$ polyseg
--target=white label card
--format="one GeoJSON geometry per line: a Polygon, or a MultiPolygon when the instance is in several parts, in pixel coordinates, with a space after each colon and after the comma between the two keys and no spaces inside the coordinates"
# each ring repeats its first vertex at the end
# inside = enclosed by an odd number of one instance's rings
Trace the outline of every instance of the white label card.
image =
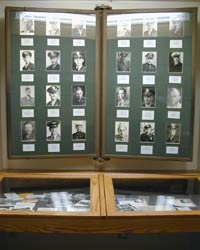
{"type": "Polygon", "coordinates": [[[175,146],[167,146],[166,149],[166,154],[178,154],[179,151],[179,147],[175,146]]]}
{"type": "Polygon", "coordinates": [[[118,40],[118,47],[130,47],[130,40],[118,40]]]}
{"type": "Polygon", "coordinates": [[[84,47],[85,45],[85,40],[83,39],[73,39],[73,46],[76,47],[84,47]]]}
{"type": "Polygon", "coordinates": [[[38,211],[56,211],[59,209],[55,208],[42,207],[38,207],[37,210],[38,211]]]}
{"type": "Polygon", "coordinates": [[[34,117],[34,109],[22,109],[22,116],[23,118],[30,117],[34,117]]]}
{"type": "Polygon", "coordinates": [[[21,46],[33,46],[34,45],[34,41],[33,38],[21,38],[21,46]]]}
{"type": "Polygon", "coordinates": [[[73,116],[85,116],[85,109],[73,109],[73,116]]]}
{"type": "Polygon", "coordinates": [[[180,119],[180,112],[178,111],[168,111],[168,113],[167,117],[170,119],[180,119]]]}
{"type": "Polygon", "coordinates": [[[85,143],[73,143],[73,151],[84,151],[85,149],[85,143]]]}
{"type": "Polygon", "coordinates": [[[58,109],[48,109],[47,112],[47,117],[59,117],[60,115],[60,110],[58,109]]]}
{"type": "Polygon", "coordinates": [[[58,74],[48,74],[47,77],[47,82],[50,83],[59,83],[60,81],[60,75],[58,74]]]}
{"type": "Polygon", "coordinates": [[[142,145],[140,149],[140,153],[146,155],[152,155],[153,153],[153,146],[146,146],[142,145]]]}
{"type": "Polygon", "coordinates": [[[129,75],[117,75],[117,84],[129,84],[129,75]]]}
{"type": "Polygon", "coordinates": [[[9,199],[16,200],[21,200],[21,198],[15,193],[4,193],[5,197],[9,199]]]}
{"type": "Polygon", "coordinates": [[[129,110],[117,110],[117,118],[129,118],[129,110]]]}
{"type": "Polygon", "coordinates": [[[22,147],[22,151],[25,152],[34,152],[35,150],[35,144],[23,144],[22,147]]]}
{"type": "Polygon", "coordinates": [[[34,75],[32,74],[22,74],[21,77],[21,81],[24,82],[33,82],[34,80],[34,75]]]}
{"type": "Polygon", "coordinates": [[[153,75],[143,75],[143,85],[155,85],[155,76],[153,75]]]}
{"type": "Polygon", "coordinates": [[[142,120],[154,120],[154,116],[155,112],[153,111],[149,111],[143,110],[142,113],[142,120]]]}
{"type": "Polygon", "coordinates": [[[60,152],[60,144],[48,144],[48,151],[49,153],[56,152],[60,152]]]}
{"type": "Polygon", "coordinates": [[[180,84],[182,83],[182,77],[180,76],[169,76],[169,83],[173,83],[180,84]]]}
{"type": "Polygon", "coordinates": [[[170,48],[182,48],[183,46],[183,41],[181,40],[170,40],[170,48]]]}
{"type": "Polygon", "coordinates": [[[59,46],[60,44],[60,40],[58,39],[49,39],[51,38],[47,39],[47,45],[50,46],[59,46]]]}
{"type": "Polygon", "coordinates": [[[116,152],[128,152],[128,145],[121,144],[117,144],[116,147],[116,152]]]}
{"type": "Polygon", "coordinates": [[[144,40],[143,43],[143,47],[146,48],[156,48],[156,40],[144,40]]]}
{"type": "Polygon", "coordinates": [[[36,203],[24,202],[17,202],[15,206],[14,205],[14,209],[20,209],[18,210],[23,209],[28,209],[32,210],[34,208],[35,204],[36,203]]]}
{"type": "Polygon", "coordinates": [[[85,74],[73,74],[73,82],[85,82],[85,74]]]}

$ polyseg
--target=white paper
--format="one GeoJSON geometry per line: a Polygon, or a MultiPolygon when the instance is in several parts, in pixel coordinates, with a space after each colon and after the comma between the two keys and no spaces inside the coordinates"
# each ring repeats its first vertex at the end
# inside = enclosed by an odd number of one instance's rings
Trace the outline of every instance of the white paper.
{"type": "Polygon", "coordinates": [[[47,45],[50,46],[59,46],[60,44],[60,40],[58,39],[52,39],[48,38],[47,41],[47,45]]]}
{"type": "Polygon", "coordinates": [[[180,119],[180,112],[178,111],[168,111],[168,113],[167,117],[170,119],[180,119]]]}
{"type": "Polygon", "coordinates": [[[173,83],[180,84],[182,83],[182,77],[180,76],[169,76],[169,83],[173,83]]]}
{"type": "Polygon", "coordinates": [[[24,82],[33,82],[34,80],[34,75],[32,74],[22,74],[21,77],[21,81],[24,82]]]}
{"type": "Polygon", "coordinates": [[[85,74],[73,74],[73,82],[85,82],[85,74]]]}
{"type": "Polygon", "coordinates": [[[128,152],[128,145],[120,144],[116,144],[116,152],[128,152]]]}
{"type": "Polygon", "coordinates": [[[73,39],[73,46],[76,47],[76,46],[80,47],[84,47],[85,45],[85,40],[83,39],[73,39]]]}
{"type": "Polygon", "coordinates": [[[58,109],[47,109],[47,117],[59,117],[60,115],[60,110],[58,109]]]}
{"type": "Polygon", "coordinates": [[[73,109],[73,116],[85,116],[85,109],[73,109]]]}
{"type": "Polygon", "coordinates": [[[171,205],[177,206],[180,207],[196,207],[196,206],[192,201],[191,199],[187,198],[174,198],[176,199],[171,199],[166,201],[171,205]]]}
{"type": "Polygon", "coordinates": [[[85,143],[73,143],[73,151],[81,151],[85,150],[85,143]]]}
{"type": "Polygon", "coordinates": [[[48,151],[49,153],[56,152],[60,152],[60,144],[48,144],[48,151]]]}
{"type": "Polygon", "coordinates": [[[34,152],[35,150],[35,144],[23,144],[22,147],[22,151],[25,152],[34,152]]]}
{"type": "Polygon", "coordinates": [[[59,83],[60,81],[60,75],[58,74],[48,74],[47,77],[47,82],[50,83],[59,83]]]}
{"type": "Polygon", "coordinates": [[[154,120],[154,116],[155,112],[153,111],[149,111],[143,110],[142,113],[142,120],[154,120]]]}
{"type": "Polygon", "coordinates": [[[179,211],[191,211],[192,209],[188,207],[177,207],[175,208],[179,211]]]}
{"type": "Polygon", "coordinates": [[[22,198],[21,198],[15,193],[4,193],[5,197],[8,199],[10,199],[14,201],[18,200],[22,200],[22,198]]]}
{"type": "Polygon", "coordinates": [[[15,206],[14,205],[14,209],[28,209],[32,210],[34,208],[35,204],[36,203],[28,202],[17,202],[15,206]]]}
{"type": "Polygon", "coordinates": [[[117,84],[129,84],[129,75],[117,75],[117,84]]]}
{"type": "Polygon", "coordinates": [[[118,40],[118,47],[130,47],[130,40],[118,40]]]}
{"type": "Polygon", "coordinates": [[[153,75],[143,75],[143,85],[155,85],[155,76],[153,75]]]}
{"type": "Polygon", "coordinates": [[[130,205],[135,207],[136,208],[146,207],[147,205],[147,203],[143,200],[140,201],[142,202],[138,202],[133,200],[122,200],[118,202],[120,203],[118,204],[122,205],[126,205],[130,204],[130,205]]]}
{"type": "Polygon", "coordinates": [[[153,146],[146,146],[142,145],[140,149],[140,153],[143,154],[148,155],[152,155],[153,153],[153,146]]]}
{"type": "Polygon", "coordinates": [[[117,118],[129,118],[129,110],[117,110],[117,118]]]}
{"type": "Polygon", "coordinates": [[[41,207],[39,207],[38,206],[37,211],[53,211],[51,212],[56,211],[57,211],[57,208],[41,207]]]}
{"type": "Polygon", "coordinates": [[[143,47],[146,48],[156,48],[156,40],[144,40],[143,43],[143,47]]]}
{"type": "Polygon", "coordinates": [[[21,38],[21,46],[33,46],[34,45],[34,41],[33,38],[21,38]]]}
{"type": "Polygon", "coordinates": [[[34,109],[22,109],[22,116],[23,118],[28,117],[34,117],[34,109]]]}
{"type": "Polygon", "coordinates": [[[182,48],[183,46],[183,41],[181,40],[170,40],[170,48],[182,48]]]}
{"type": "Polygon", "coordinates": [[[166,154],[178,154],[179,151],[179,147],[175,146],[167,146],[166,149],[166,154]]]}
{"type": "Polygon", "coordinates": [[[44,194],[28,194],[27,196],[26,194],[26,199],[44,199],[46,195],[44,194]]]}

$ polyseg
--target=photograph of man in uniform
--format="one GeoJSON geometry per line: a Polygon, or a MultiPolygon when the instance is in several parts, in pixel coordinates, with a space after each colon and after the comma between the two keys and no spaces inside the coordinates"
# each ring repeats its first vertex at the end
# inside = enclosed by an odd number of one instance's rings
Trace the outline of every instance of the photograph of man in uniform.
{"type": "Polygon", "coordinates": [[[51,36],[60,36],[60,20],[57,18],[53,18],[51,19],[47,19],[46,22],[46,35],[51,36]]]}
{"type": "Polygon", "coordinates": [[[157,35],[157,22],[155,18],[147,18],[143,20],[143,36],[146,37],[156,37],[157,35]]]}
{"type": "Polygon", "coordinates": [[[183,68],[183,52],[169,52],[169,72],[182,72],[183,68]]]}
{"type": "Polygon", "coordinates": [[[152,142],[152,143],[154,142],[155,130],[155,123],[151,122],[151,123],[142,122],[140,126],[140,132],[141,130],[140,137],[140,141],[143,142],[152,142]]]}
{"type": "Polygon", "coordinates": [[[120,51],[116,53],[116,71],[119,72],[130,72],[131,60],[131,52],[125,51],[120,51]]]}
{"type": "Polygon", "coordinates": [[[171,123],[167,125],[166,138],[166,143],[176,143],[176,144],[180,143],[180,124],[175,123],[171,123]]]}
{"type": "Polygon", "coordinates": [[[85,51],[73,51],[72,54],[72,71],[83,72],[87,71],[86,70],[86,58],[85,51]]]}
{"type": "Polygon", "coordinates": [[[46,51],[46,68],[48,71],[53,70],[53,71],[58,70],[60,70],[60,51],[46,51]]]}
{"type": "Polygon", "coordinates": [[[85,140],[86,138],[86,121],[72,121],[72,140],[85,140]]]}
{"type": "Polygon", "coordinates": [[[77,37],[85,37],[86,35],[86,20],[84,19],[79,18],[81,17],[75,17],[77,18],[73,18],[72,23],[72,36],[77,37]]]}
{"type": "Polygon", "coordinates": [[[118,20],[117,25],[117,37],[131,37],[131,24],[130,20],[118,20]]]}
{"type": "Polygon", "coordinates": [[[154,108],[155,106],[155,87],[143,87],[142,90],[142,107],[149,108],[154,108]]]}
{"type": "Polygon", "coordinates": [[[173,18],[170,20],[169,27],[169,35],[172,37],[179,37],[183,36],[184,32],[184,24],[183,20],[182,20],[179,18],[173,18]]]}
{"type": "Polygon", "coordinates": [[[29,15],[20,15],[20,34],[23,35],[34,35],[34,17],[29,15]]]}
{"type": "Polygon", "coordinates": [[[167,108],[171,108],[180,109],[182,108],[182,88],[168,88],[167,93],[167,108]]]}
{"type": "Polygon", "coordinates": [[[156,72],[157,64],[157,52],[142,52],[142,58],[143,56],[142,60],[143,64],[142,65],[142,71],[145,72],[156,72]]]}
{"type": "Polygon", "coordinates": [[[129,102],[130,94],[130,87],[117,87],[116,90],[116,107],[129,107],[130,105],[130,100],[129,102]]]}
{"type": "Polygon", "coordinates": [[[47,123],[47,141],[59,141],[61,140],[60,131],[61,133],[60,125],[60,121],[50,121],[48,122],[47,123]]]}
{"type": "Polygon", "coordinates": [[[60,96],[60,86],[56,85],[54,86],[46,86],[46,92],[47,90],[46,99],[46,105],[49,106],[59,106],[61,105],[60,96]]]}
{"type": "Polygon", "coordinates": [[[34,106],[35,104],[34,90],[34,86],[21,86],[20,89],[20,105],[23,106],[34,106]]]}
{"type": "Polygon", "coordinates": [[[85,106],[86,104],[85,90],[85,86],[76,86],[74,87],[73,88],[73,101],[72,105],[75,106],[85,106]]]}
{"type": "Polygon", "coordinates": [[[26,51],[22,51],[21,49],[20,54],[21,54],[20,59],[20,65],[21,71],[33,71],[35,70],[34,59],[34,51],[32,50],[26,51]]]}
{"type": "Polygon", "coordinates": [[[21,129],[22,141],[28,142],[31,141],[35,141],[35,121],[22,121],[21,124],[21,129]]]}
{"type": "Polygon", "coordinates": [[[129,138],[129,123],[127,122],[115,122],[115,142],[128,142],[129,138]]]}

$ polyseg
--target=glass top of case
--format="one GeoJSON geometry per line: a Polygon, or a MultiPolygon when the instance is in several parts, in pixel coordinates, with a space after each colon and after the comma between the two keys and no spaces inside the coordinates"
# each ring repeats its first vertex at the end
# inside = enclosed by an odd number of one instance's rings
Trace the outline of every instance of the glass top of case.
{"type": "Polygon", "coordinates": [[[0,197],[0,210],[23,211],[21,210],[32,211],[46,211],[69,212],[90,212],[90,187],[89,180],[49,180],[45,179],[39,180],[40,179],[35,180],[31,179],[26,180],[20,179],[10,179],[6,178],[1,182],[0,197]]]}
{"type": "Polygon", "coordinates": [[[200,182],[196,179],[167,179],[159,180],[161,179],[137,180],[117,180],[113,180],[114,185],[116,208],[119,211],[179,211],[183,211],[200,210],[200,182]]]}

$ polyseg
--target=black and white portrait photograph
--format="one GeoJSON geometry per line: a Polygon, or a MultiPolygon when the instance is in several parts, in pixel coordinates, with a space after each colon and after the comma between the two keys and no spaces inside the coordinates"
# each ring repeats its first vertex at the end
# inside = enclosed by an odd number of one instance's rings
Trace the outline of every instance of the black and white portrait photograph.
{"type": "Polygon", "coordinates": [[[27,121],[22,121],[21,124],[21,137],[22,141],[27,142],[35,141],[35,121],[29,120],[25,120],[27,121]]]}
{"type": "Polygon", "coordinates": [[[142,72],[156,72],[157,68],[157,52],[142,52],[142,72]]]}
{"type": "Polygon", "coordinates": [[[77,37],[86,37],[86,19],[82,18],[84,17],[77,16],[73,18],[72,21],[72,36],[77,37]]]}
{"type": "Polygon", "coordinates": [[[169,72],[179,72],[179,73],[183,72],[183,52],[169,52],[169,72]]]}
{"type": "Polygon", "coordinates": [[[116,107],[129,107],[130,105],[130,87],[117,87],[116,90],[116,107]]]}
{"type": "Polygon", "coordinates": [[[148,17],[150,18],[144,18],[143,21],[143,36],[146,37],[156,37],[157,35],[157,19],[153,17],[148,17]]]}
{"type": "Polygon", "coordinates": [[[115,142],[128,142],[129,140],[129,122],[120,121],[116,121],[115,124],[115,142]]]}
{"type": "Polygon", "coordinates": [[[86,121],[84,120],[79,120],[81,121],[75,120],[73,120],[72,123],[72,140],[85,140],[86,138],[86,121]]]}
{"type": "Polygon", "coordinates": [[[34,63],[35,59],[34,54],[34,50],[20,50],[20,70],[23,71],[34,71],[35,69],[35,65],[34,63]]]}
{"type": "Polygon", "coordinates": [[[119,72],[130,72],[131,70],[131,52],[125,51],[118,51],[120,52],[116,52],[116,71],[119,72]]]}
{"type": "Polygon", "coordinates": [[[46,35],[49,36],[60,36],[60,19],[58,18],[47,18],[46,21],[46,35]]]}
{"type": "Polygon", "coordinates": [[[184,21],[179,17],[173,17],[170,19],[169,26],[169,35],[172,37],[182,37],[184,34],[184,21]]]}
{"type": "Polygon", "coordinates": [[[50,50],[46,51],[46,70],[49,71],[59,71],[61,67],[60,68],[60,64],[61,58],[60,51],[56,50],[54,50],[48,51],[50,50]]]}
{"type": "Polygon", "coordinates": [[[73,106],[85,106],[86,104],[86,99],[85,86],[74,86],[72,89],[73,93],[72,94],[73,98],[72,103],[73,106]]]}
{"type": "Polygon", "coordinates": [[[35,87],[33,85],[30,85],[26,86],[20,86],[20,106],[35,106],[35,87]]]}
{"type": "Polygon", "coordinates": [[[85,72],[86,70],[86,52],[84,51],[73,51],[72,54],[72,71],[79,72],[85,72]]]}
{"type": "Polygon", "coordinates": [[[61,99],[60,94],[61,96],[60,90],[60,86],[58,85],[50,85],[46,86],[46,105],[49,106],[60,106],[61,104],[61,99]]]}
{"type": "Polygon", "coordinates": [[[50,120],[52,121],[47,121],[46,124],[46,137],[47,141],[60,141],[61,139],[61,125],[60,121],[54,120],[50,120]]]}
{"type": "Polygon", "coordinates": [[[168,88],[167,93],[167,108],[181,109],[182,107],[182,88],[172,87],[173,88],[168,88]]]}
{"type": "Polygon", "coordinates": [[[180,123],[179,123],[169,123],[168,125],[167,123],[166,132],[166,143],[179,144],[180,142],[181,125],[180,123]]]}
{"type": "Polygon", "coordinates": [[[34,17],[30,15],[20,15],[20,35],[34,35],[34,17]]]}
{"type": "Polygon", "coordinates": [[[147,108],[154,108],[156,105],[156,101],[155,103],[156,98],[155,87],[143,87],[142,90],[142,107],[147,108]]]}
{"type": "Polygon", "coordinates": [[[155,134],[155,123],[153,122],[141,122],[140,125],[140,141],[143,142],[152,143],[154,142],[155,134]]]}
{"type": "Polygon", "coordinates": [[[118,20],[117,25],[117,37],[131,37],[131,20],[124,19],[122,20],[118,20]]]}

